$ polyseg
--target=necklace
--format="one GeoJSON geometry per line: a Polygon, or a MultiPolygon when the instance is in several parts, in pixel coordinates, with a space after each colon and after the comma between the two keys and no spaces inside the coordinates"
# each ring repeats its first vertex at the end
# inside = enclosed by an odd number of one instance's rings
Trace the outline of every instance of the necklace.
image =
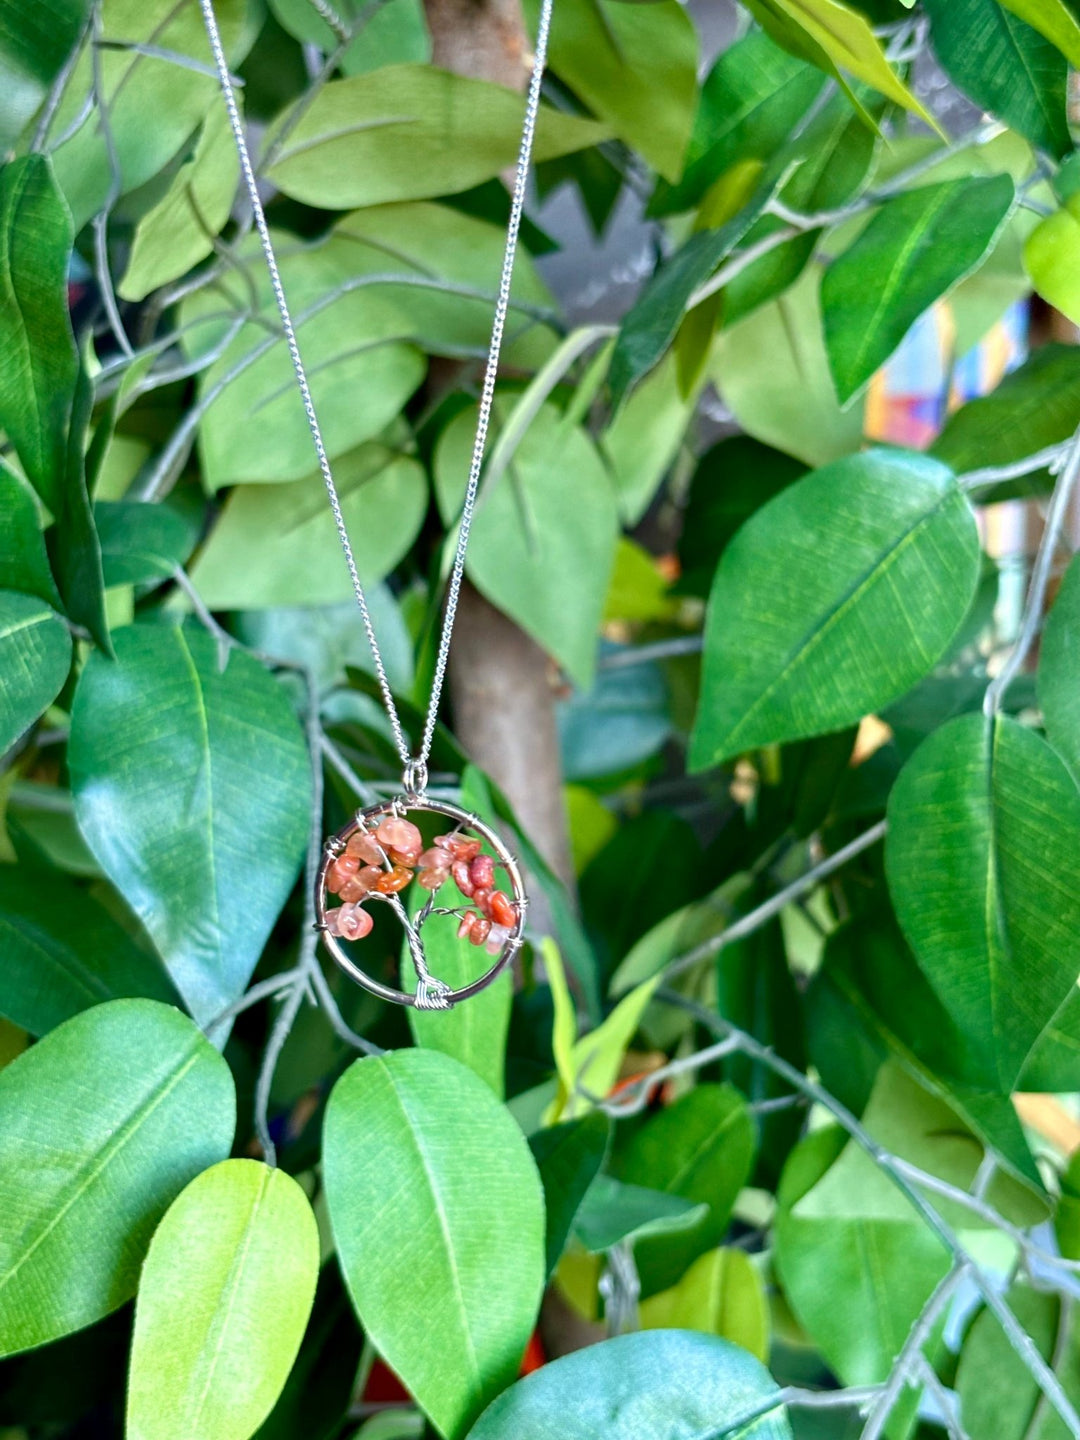
{"type": "Polygon", "coordinates": [[[553,0],[542,0],[507,230],[505,249],[479,406],[477,426],[433,678],[431,695],[418,751],[413,755],[403,732],[351,546],[274,251],[212,2],[199,1],[249,200],[316,455],[374,663],[379,688],[403,767],[402,794],[358,811],[348,825],[327,839],[316,879],[316,924],[333,959],[352,979],[382,999],[424,1010],[447,1010],[488,986],[510,962],[522,943],[528,901],[518,864],[498,834],[477,816],[448,801],[427,796],[427,765],[435,730],[487,440],[540,99],[553,0]],[[363,970],[352,951],[371,931],[374,921],[366,906],[371,901],[388,904],[401,924],[417,979],[415,993],[384,984],[363,970]],[[455,989],[430,973],[422,936],[423,927],[434,917],[457,926],[457,943],[484,949],[494,962],[478,977],[455,989]],[[414,884],[427,896],[411,916],[402,894],[414,884]],[[436,903],[447,885],[458,893],[446,904],[436,903]],[[438,820],[444,823],[440,834],[431,833],[438,820]]]}

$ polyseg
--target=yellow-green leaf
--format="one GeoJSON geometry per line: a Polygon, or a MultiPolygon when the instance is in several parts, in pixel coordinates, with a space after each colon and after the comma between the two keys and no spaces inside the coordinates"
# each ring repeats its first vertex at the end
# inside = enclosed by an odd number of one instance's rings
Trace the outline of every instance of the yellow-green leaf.
{"type": "Polygon", "coordinates": [[[1062,208],[1043,220],[1030,235],[1024,247],[1024,264],[1034,287],[1041,297],[1075,323],[1080,323],[1080,193],[1071,197],[1062,208]]]}
{"type": "Polygon", "coordinates": [[[641,1329],[686,1329],[718,1335],[737,1344],[765,1363],[768,1358],[770,1328],[768,1301],[760,1272],[750,1257],[743,1250],[721,1247],[700,1257],[676,1285],[642,1302],[640,1309],[641,1329]]]}

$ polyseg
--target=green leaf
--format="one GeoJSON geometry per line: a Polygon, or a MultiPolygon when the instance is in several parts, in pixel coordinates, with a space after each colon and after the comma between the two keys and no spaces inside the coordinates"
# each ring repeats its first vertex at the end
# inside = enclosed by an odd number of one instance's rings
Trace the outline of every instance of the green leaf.
{"type": "Polygon", "coordinates": [[[904,694],[946,653],[973,599],[979,572],[979,542],[972,511],[949,469],[915,453],[874,450],[833,463],[788,487],[749,520],[724,552],[711,593],[706,624],[702,694],[691,745],[691,767],[702,770],[753,747],[839,730],[904,694]]]}
{"type": "Polygon", "coordinates": [[[923,743],[904,769],[890,796],[886,867],[895,911],[920,965],[948,1013],[976,1050],[983,1086],[1009,1094],[1037,1040],[1075,984],[1080,967],[1080,895],[1074,883],[1072,856],[1080,845],[1080,793],[1063,763],[1040,737],[1009,718],[967,715],[948,723],[923,743]]]}
{"type": "MultiPolygon", "coordinates": [[[[570,996],[561,1006],[556,993],[556,1026],[553,1046],[562,1083],[551,1119],[565,1114],[568,1118],[585,1111],[594,1103],[589,1097],[606,1098],[615,1084],[626,1053],[662,977],[655,976],[624,995],[600,1024],[574,1043],[565,1066],[558,1066],[562,1026],[560,1022],[570,996]],[[567,1085],[566,1075],[573,1078],[567,1085]]],[[[544,953],[550,979],[559,973],[560,964],[557,951],[548,946],[544,953]]]]}
{"type": "MultiPolygon", "coordinates": [[[[1038,1385],[993,1313],[984,1308],[969,1326],[960,1356],[954,1385],[960,1401],[962,1423],[969,1434],[992,1434],[995,1440],[1062,1440],[1068,1432],[1053,1410],[1042,1401],[1038,1385]]],[[[1041,1357],[1050,1361],[1073,1405],[1080,1403],[1080,1360],[1068,1304],[1060,1295],[1037,1291],[1022,1284],[1013,1284],[1004,1298],[1041,1357]]]]}
{"type": "MultiPolygon", "coordinates": [[[[431,57],[431,40],[427,30],[422,0],[394,0],[373,12],[365,7],[363,0],[339,0],[334,9],[356,35],[341,57],[341,68],[344,74],[358,74],[385,66],[411,61],[426,62],[431,57]]],[[[310,0],[270,0],[270,9],[285,30],[302,41],[317,45],[327,54],[336,50],[339,38],[320,17],[310,0]]]]}
{"type": "Polygon", "coordinates": [[[1080,405],[1080,351],[1075,346],[1051,343],[1037,349],[1026,363],[1005,377],[991,394],[969,402],[952,415],[934,445],[933,452],[958,472],[1008,464],[1069,438],[1075,430],[1077,410],[1080,405]]]}
{"type": "Polygon", "coordinates": [[[366,1334],[444,1437],[460,1436],[486,1402],[514,1379],[535,1320],[544,1280],[544,1219],[542,1187],[523,1135],[483,1081],[464,1066],[433,1050],[406,1050],[356,1062],[335,1086],[327,1108],[323,1150],[324,1181],[334,1238],[351,1297],[366,1334]],[[431,1342],[418,1343],[417,1313],[431,1342]]]}
{"type": "Polygon", "coordinates": [[[1040,653],[1038,692],[1048,738],[1080,785],[1080,687],[1076,684],[1080,669],[1080,559],[1074,558],[1070,563],[1044,629],[1040,653]]]}
{"type": "Polygon", "coordinates": [[[214,105],[207,115],[191,158],[178,169],[166,193],[136,225],[127,268],[116,290],[123,299],[135,301],[145,298],[152,290],[182,276],[213,251],[214,239],[228,220],[239,176],[239,161],[225,105],[214,105]]]}
{"type": "Polygon", "coordinates": [[[671,1440],[691,1436],[739,1436],[741,1440],[792,1440],[779,1390],[761,1363],[738,1347],[716,1337],[675,1330],[652,1330],[618,1337],[558,1359],[511,1387],[494,1402],[469,1434],[468,1440],[615,1440],[671,1440]]]}
{"type": "Polygon", "coordinates": [[[696,386],[688,397],[679,388],[675,356],[670,350],[636,388],[599,437],[600,448],[610,465],[622,522],[631,527],[640,523],[679,452],[696,409],[700,387],[696,386]]]}
{"type": "Polygon", "coordinates": [[[1024,265],[1034,287],[1041,297],[1076,323],[1080,323],[1080,282],[1077,277],[1080,264],[1080,195],[1074,195],[1058,210],[1041,221],[1028,238],[1024,247],[1024,265]]]}
{"type": "Polygon", "coordinates": [[[615,1168],[618,1177],[626,1183],[653,1188],[708,1207],[706,1214],[685,1234],[664,1237],[639,1244],[635,1256],[645,1298],[675,1284],[695,1259],[718,1244],[725,1234],[738,1193],[749,1179],[756,1143],[753,1121],[742,1097],[730,1086],[703,1083],[654,1116],[633,1135],[624,1153],[617,1157],[615,1168]]]}
{"type": "Polygon", "coordinates": [[[716,1335],[738,1345],[764,1363],[768,1360],[770,1323],[768,1299],[760,1271],[744,1251],[733,1248],[719,1248],[700,1257],[689,1269],[677,1285],[642,1302],[639,1310],[642,1330],[686,1329],[716,1335]]]}
{"type": "MultiPolygon", "coordinates": [[[[344,209],[458,193],[497,176],[516,159],[524,112],[524,98],[508,88],[423,65],[397,65],[326,84],[306,108],[269,170],[269,178],[288,196],[323,209],[344,209]]],[[[533,154],[539,162],[591,146],[611,136],[609,127],[542,107],[533,154]]]]}
{"type": "Polygon", "coordinates": [[[747,8],[776,42],[842,81],[846,74],[862,82],[936,128],[935,122],[890,66],[866,17],[840,0],[747,0],[747,8]]]}
{"type": "Polygon", "coordinates": [[[0,1241],[0,1355],[25,1350],[81,1328],[116,1309],[135,1293],[141,1264],[155,1226],[176,1194],[196,1175],[229,1153],[235,1124],[235,1096],[228,1066],[190,1021],[179,1012],[150,1000],[118,1000],[86,1011],[63,1024],[0,1073],[0,1210],[6,1217],[0,1241]]]}
{"type": "Polygon", "coordinates": [[[649,1237],[660,1237],[694,1228],[708,1214],[706,1206],[655,1189],[623,1183],[608,1175],[599,1175],[589,1188],[575,1218],[573,1229],[576,1238],[589,1253],[603,1253],[626,1241],[638,1243],[649,1237]]]}
{"type": "MultiPolygon", "coordinates": [[[[323,605],[353,598],[353,588],[321,473],[314,472],[299,480],[280,484],[239,486],[232,492],[192,570],[192,579],[210,609],[250,609],[296,605],[323,605]]],[[[393,570],[414,542],[428,508],[428,482],[421,464],[373,441],[343,455],[334,466],[335,481],[361,579],[365,585],[376,582],[393,570]]]]}
{"type": "Polygon", "coordinates": [[[319,1232],[307,1197],[293,1178],[254,1160],[232,1159],[204,1171],[173,1202],[154,1235],[141,1275],[133,1336],[127,1406],[126,1440],[179,1440],[196,1435],[208,1440],[247,1440],[271,1411],[296,1358],[315,1294],[319,1262],[319,1232]]]}
{"type": "Polygon", "coordinates": [[[157,959],[138,947],[125,929],[84,889],[54,870],[25,865],[0,867],[0,942],[5,960],[0,975],[0,1013],[35,1035],[43,1035],[74,1015],[105,1000],[128,997],[144,997],[175,1003],[176,995],[157,959]]]}
{"type": "Polygon", "coordinates": [[[91,655],[76,687],[69,757],[77,819],[94,855],[149,931],[180,994],[196,1019],[205,1023],[241,994],[299,870],[309,825],[310,767],[302,734],[283,687],[252,657],[233,649],[222,672],[216,642],[205,632],[161,624],[129,627],[115,633],[117,661],[91,655]]]}
{"type": "Polygon", "coordinates": [[[1066,0],[999,0],[1004,7],[1016,15],[1054,44],[1069,61],[1074,68],[1080,68],[1080,20],[1070,7],[1066,0]]]}
{"type": "Polygon", "coordinates": [[[925,7],[931,19],[933,44],[943,68],[965,94],[1037,146],[1060,158],[1071,149],[1066,103],[1068,63],[1053,44],[994,0],[926,0],[925,7]]]}
{"type": "Polygon", "coordinates": [[[993,246],[1013,206],[1015,189],[1010,175],[949,181],[908,191],[885,204],[851,246],[826,271],[822,287],[823,322],[830,365],[841,403],[849,402],[896,350],[912,325],[937,300],[976,269],[993,246]]]}
{"type": "Polygon", "coordinates": [[[0,460],[0,588],[38,597],[53,608],[61,609],[61,601],[50,568],[40,522],[39,507],[29,487],[17,473],[0,460]]]}
{"type": "Polygon", "coordinates": [[[863,417],[860,407],[842,408],[837,400],[825,352],[819,303],[821,266],[811,262],[796,283],[776,300],[754,310],[748,317],[719,331],[710,362],[710,373],[726,404],[743,430],[757,440],[780,449],[810,465],[822,465],[858,449],[863,440],[863,417]]]}
{"type": "Polygon", "coordinates": [[[595,1110],[582,1118],[539,1130],[529,1137],[529,1145],[538,1168],[544,1191],[546,1218],[546,1274],[550,1277],[561,1257],[574,1222],[586,1194],[602,1167],[608,1150],[613,1126],[610,1119],[603,1111],[595,1110]]]}
{"type": "MultiPolygon", "coordinates": [[[[109,150],[99,119],[102,108],[108,108],[110,133],[119,171],[121,194],[143,186],[169,163],[211,111],[223,104],[199,7],[170,0],[106,0],[102,8],[102,36],[97,43],[102,83],[100,99],[91,104],[92,66],[89,46],[80,58],[50,131],[53,137],[69,136],[52,152],[58,181],[73,213],[76,233],[108,203],[112,183],[109,150]],[[171,53],[166,55],[142,53],[132,47],[140,45],[171,53]],[[177,61],[176,55],[194,58],[202,70],[177,61]]],[[[215,12],[228,59],[235,70],[254,36],[255,27],[249,25],[245,0],[215,0],[215,12]]]]}
{"type": "Polygon", "coordinates": [[[0,754],[4,753],[44,711],[56,696],[67,677],[71,662],[72,642],[67,627],[51,608],[36,597],[0,590],[0,669],[5,679],[0,694],[0,754]]]}
{"type": "Polygon", "coordinates": [[[146,503],[135,501],[99,501],[94,507],[94,518],[102,553],[105,586],[151,584],[173,578],[176,567],[185,561],[197,538],[197,529],[179,511],[161,503],[146,503]]]}
{"type": "MultiPolygon", "coordinates": [[[[697,95],[698,38],[692,20],[677,0],[655,0],[648,4],[623,4],[613,0],[570,0],[560,8],[552,28],[547,64],[623,142],[639,152],[649,165],[670,181],[678,177],[690,135],[697,95]]],[[[535,31],[539,5],[533,0],[525,7],[531,33],[535,31]]]]}
{"type": "MultiPolygon", "coordinates": [[[[512,618],[561,664],[576,683],[588,687],[594,671],[597,636],[614,559],[618,522],[614,493],[605,467],[586,431],[565,421],[554,405],[544,405],[525,434],[506,471],[495,483],[481,484],[465,572],[485,597],[512,618]]],[[[448,527],[458,522],[477,418],[473,407],[459,413],[441,434],[435,451],[434,476],[439,508],[448,527]]],[[[495,404],[496,419],[506,422],[505,402],[495,404]]]]}
{"type": "Polygon", "coordinates": [[[760,30],[754,30],[722,52],[704,81],[681,179],[675,184],[659,183],[648,208],[651,214],[662,215],[690,209],[697,205],[712,185],[730,166],[747,159],[769,159],[809,109],[824,83],[820,71],[791,57],[760,30]]]}
{"type": "Polygon", "coordinates": [[[4,0],[0,7],[0,68],[4,76],[4,92],[0,110],[0,151],[9,151],[25,126],[39,108],[49,88],[83,32],[90,6],[89,0],[59,0],[47,6],[27,6],[20,0],[4,0]]]}
{"type": "Polygon", "coordinates": [[[64,485],[67,426],[76,382],[77,356],[67,308],[67,272],[73,244],[72,222],[47,158],[35,153],[0,166],[0,347],[5,359],[0,374],[0,424],[17,450],[25,472],[49,509],[55,513],[64,485]]]}

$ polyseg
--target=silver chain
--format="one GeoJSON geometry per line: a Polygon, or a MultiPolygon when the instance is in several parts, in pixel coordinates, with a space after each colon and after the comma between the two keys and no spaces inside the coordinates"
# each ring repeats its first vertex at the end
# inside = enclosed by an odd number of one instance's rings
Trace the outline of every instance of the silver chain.
{"type": "Polygon", "coordinates": [[[382,697],[405,770],[406,793],[422,793],[427,783],[427,761],[431,750],[463,578],[466,553],[482,470],[511,290],[511,283],[540,101],[553,0],[542,0],[510,211],[503,262],[483,382],[473,450],[435,666],[431,694],[419,752],[411,755],[400,721],[352,549],[274,251],[213,6],[213,0],[200,0],[200,7],[223,94],[245,184],[318,461],[372,656],[382,697]]]}

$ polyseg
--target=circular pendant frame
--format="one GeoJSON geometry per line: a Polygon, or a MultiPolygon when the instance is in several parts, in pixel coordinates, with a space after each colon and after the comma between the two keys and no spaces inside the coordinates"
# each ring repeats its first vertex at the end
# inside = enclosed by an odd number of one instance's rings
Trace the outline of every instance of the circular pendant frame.
{"type": "MultiPolygon", "coordinates": [[[[429,798],[425,793],[401,796],[358,810],[350,823],[326,840],[315,886],[316,928],[321,932],[324,944],[339,968],[367,991],[388,1002],[429,1010],[447,1010],[485,989],[505,970],[523,943],[528,900],[517,861],[498,834],[474,814],[448,801],[429,798]],[[421,981],[415,994],[382,983],[363,971],[326,924],[328,893],[326,885],[328,871],[354,834],[360,831],[372,833],[380,821],[389,817],[408,818],[413,811],[441,816],[453,822],[454,828],[479,839],[491,848],[496,868],[504,870],[510,882],[517,920],[493,965],[475,980],[455,990],[433,977],[425,983],[426,964],[418,926],[414,929],[398,896],[372,891],[364,898],[395,903],[421,981]]],[[[430,913],[441,913],[433,907],[434,894],[424,909],[430,913]]]]}

